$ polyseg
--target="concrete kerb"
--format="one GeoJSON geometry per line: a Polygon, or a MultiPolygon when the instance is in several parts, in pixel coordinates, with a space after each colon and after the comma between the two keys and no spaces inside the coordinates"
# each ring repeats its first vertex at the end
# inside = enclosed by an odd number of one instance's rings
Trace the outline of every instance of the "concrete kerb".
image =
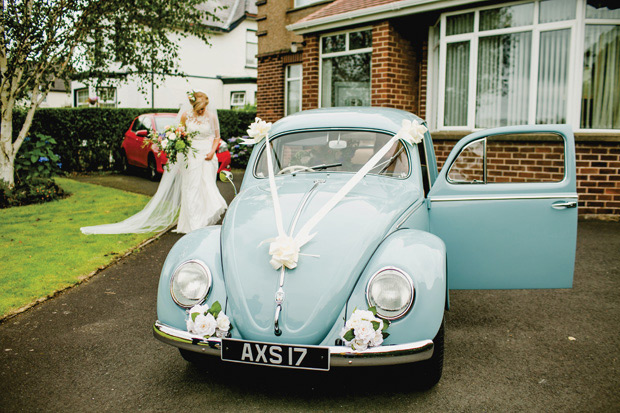
{"type": "Polygon", "coordinates": [[[86,282],[102,271],[119,262],[123,259],[134,253],[149,244],[158,239],[176,226],[176,222],[163,230],[134,247],[131,248],[122,255],[116,257],[108,263],[99,267],[93,271],[87,274],[79,276],[76,282],[63,288],[56,290],[44,297],[41,297],[24,306],[10,312],[4,315],[0,316],[0,324],[48,300],[56,297],[66,291],[71,289],[76,286],[86,282]]]}

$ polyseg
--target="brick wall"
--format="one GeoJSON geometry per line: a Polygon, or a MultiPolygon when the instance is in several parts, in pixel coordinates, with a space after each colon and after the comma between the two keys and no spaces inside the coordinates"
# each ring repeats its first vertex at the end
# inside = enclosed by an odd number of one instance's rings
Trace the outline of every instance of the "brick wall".
{"type": "MultiPolygon", "coordinates": [[[[599,143],[595,142],[582,142],[578,140],[576,147],[577,182],[577,190],[579,197],[579,215],[585,218],[620,219],[620,142],[599,143]]],[[[517,144],[523,148],[519,152],[507,145],[502,148],[496,147],[489,155],[490,170],[500,168],[503,176],[499,179],[495,178],[496,182],[556,181],[561,167],[562,151],[555,145],[547,143],[544,148],[528,149],[528,143],[521,142],[517,144]]],[[[439,169],[441,169],[456,141],[452,140],[434,139],[434,145],[439,169]]],[[[474,179],[479,168],[471,167],[467,172],[474,179]]]]}
{"type": "Polygon", "coordinates": [[[589,216],[595,215],[600,216],[612,216],[617,220],[620,216],[620,142],[599,143],[589,142],[577,142],[576,147],[577,179],[577,189],[579,196],[580,215],[589,216]]]}
{"type": "Polygon", "coordinates": [[[304,40],[306,44],[303,49],[303,57],[302,74],[303,78],[302,85],[302,110],[314,109],[319,107],[319,64],[319,36],[304,36],[304,40]]]}
{"type": "Polygon", "coordinates": [[[257,86],[258,91],[257,96],[257,115],[266,121],[274,122],[284,116],[284,67],[282,54],[275,54],[258,57],[257,86]]]}
{"type": "Polygon", "coordinates": [[[372,106],[389,107],[400,109],[416,113],[418,108],[417,95],[416,90],[418,89],[416,55],[409,40],[403,38],[390,21],[383,21],[373,26],[373,35],[372,44],[373,50],[371,64],[371,98],[372,106]]]}

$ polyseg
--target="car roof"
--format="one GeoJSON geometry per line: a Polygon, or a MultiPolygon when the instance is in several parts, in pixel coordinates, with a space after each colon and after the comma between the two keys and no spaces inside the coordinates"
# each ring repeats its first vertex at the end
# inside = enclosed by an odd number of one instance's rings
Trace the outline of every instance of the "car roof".
{"type": "Polygon", "coordinates": [[[328,108],[316,109],[299,112],[281,119],[274,123],[270,132],[270,136],[274,136],[281,133],[295,130],[318,129],[332,128],[336,129],[345,128],[382,130],[396,134],[401,129],[403,120],[406,119],[411,121],[416,120],[422,124],[424,121],[411,113],[401,110],[391,108],[373,107],[338,107],[336,108],[328,108]]]}

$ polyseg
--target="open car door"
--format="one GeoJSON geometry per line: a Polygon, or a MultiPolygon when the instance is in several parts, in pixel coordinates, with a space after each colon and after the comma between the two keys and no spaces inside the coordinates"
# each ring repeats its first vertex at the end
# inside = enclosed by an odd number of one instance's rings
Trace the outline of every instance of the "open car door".
{"type": "Polygon", "coordinates": [[[534,125],[489,129],[468,135],[456,144],[429,193],[430,230],[446,242],[449,288],[461,289],[572,288],[576,244],[577,218],[576,170],[574,138],[571,128],[565,125],[534,125]]]}

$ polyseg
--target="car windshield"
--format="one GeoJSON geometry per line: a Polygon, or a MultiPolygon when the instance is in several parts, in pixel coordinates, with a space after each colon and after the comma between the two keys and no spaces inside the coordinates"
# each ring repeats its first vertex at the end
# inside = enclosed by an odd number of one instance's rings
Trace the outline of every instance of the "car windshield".
{"type": "Polygon", "coordinates": [[[155,120],[156,128],[157,132],[162,133],[167,125],[172,125],[175,123],[176,115],[172,114],[169,116],[154,116],[155,120]]]}
{"type": "MultiPolygon", "coordinates": [[[[389,134],[366,131],[349,131],[345,130],[337,131],[324,131],[300,132],[281,136],[271,141],[275,174],[306,173],[325,171],[356,172],[364,166],[372,156],[384,146],[391,138],[389,134]]],[[[406,177],[409,171],[408,153],[398,140],[369,173],[397,177],[406,177]]],[[[266,151],[263,150],[259,156],[255,169],[256,177],[263,178],[268,176],[266,151]]]]}

